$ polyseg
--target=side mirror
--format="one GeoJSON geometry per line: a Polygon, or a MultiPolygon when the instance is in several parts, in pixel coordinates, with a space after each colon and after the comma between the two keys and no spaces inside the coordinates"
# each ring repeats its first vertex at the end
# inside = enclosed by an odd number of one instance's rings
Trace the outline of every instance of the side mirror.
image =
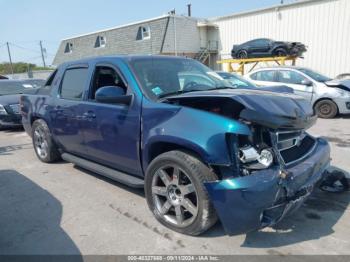
{"type": "Polygon", "coordinates": [[[105,86],[100,88],[96,91],[95,96],[96,101],[101,103],[116,104],[123,104],[128,105],[131,103],[132,95],[126,95],[125,90],[124,88],[117,86],[105,86]]]}
{"type": "Polygon", "coordinates": [[[312,86],[313,85],[312,81],[308,80],[309,79],[305,79],[301,81],[301,84],[307,86],[312,86]]]}

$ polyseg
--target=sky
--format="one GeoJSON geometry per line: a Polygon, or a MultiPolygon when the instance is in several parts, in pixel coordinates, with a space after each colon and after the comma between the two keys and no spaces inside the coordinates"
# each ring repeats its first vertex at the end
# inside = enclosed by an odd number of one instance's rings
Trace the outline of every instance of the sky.
{"type": "MultiPolygon", "coordinates": [[[[171,9],[176,9],[176,13],[180,15],[187,13],[187,4],[192,3],[192,16],[206,18],[226,15],[243,11],[247,11],[279,4],[282,0],[148,0],[146,1],[136,0],[19,0],[0,0],[1,13],[0,24],[0,62],[8,62],[9,60],[7,51],[6,42],[10,42],[10,50],[13,62],[17,62],[21,61],[31,63],[42,64],[39,42],[41,40],[44,48],[47,50],[46,64],[51,64],[61,39],[67,38],[72,36],[113,27],[124,24],[159,16],[168,13],[171,9]]],[[[297,0],[284,0],[285,4],[297,0]]]]}

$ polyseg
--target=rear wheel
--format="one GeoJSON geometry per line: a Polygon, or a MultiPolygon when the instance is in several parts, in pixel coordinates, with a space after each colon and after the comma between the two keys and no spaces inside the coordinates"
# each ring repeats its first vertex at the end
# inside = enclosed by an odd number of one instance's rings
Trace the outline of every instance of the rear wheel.
{"type": "Polygon", "coordinates": [[[146,173],[145,190],[148,206],[156,218],[159,222],[175,231],[185,234],[192,235],[198,235],[210,228],[217,220],[215,211],[209,199],[208,194],[203,183],[207,181],[212,181],[217,180],[217,176],[205,165],[198,159],[190,155],[180,151],[171,151],[160,155],[152,161],[146,173]]]}
{"type": "Polygon", "coordinates": [[[318,102],[317,102],[315,106],[315,110],[317,114],[320,118],[333,118],[337,115],[338,111],[337,105],[332,101],[330,100],[322,100],[318,102]]]}
{"type": "Polygon", "coordinates": [[[247,59],[248,58],[248,54],[246,50],[242,50],[237,53],[237,58],[242,59],[247,59]]]}
{"type": "Polygon", "coordinates": [[[47,163],[54,162],[60,159],[60,155],[58,149],[53,140],[49,129],[45,121],[41,119],[35,120],[32,126],[32,137],[34,149],[37,156],[41,161],[47,163]]]}
{"type": "Polygon", "coordinates": [[[274,55],[278,57],[283,57],[287,56],[287,51],[285,49],[281,48],[280,48],[276,50],[275,49],[274,55]]]}

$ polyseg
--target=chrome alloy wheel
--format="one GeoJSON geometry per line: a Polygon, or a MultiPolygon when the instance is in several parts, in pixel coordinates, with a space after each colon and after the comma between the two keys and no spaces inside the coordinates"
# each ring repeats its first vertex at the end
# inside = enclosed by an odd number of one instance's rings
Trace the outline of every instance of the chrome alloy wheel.
{"type": "Polygon", "coordinates": [[[47,144],[45,133],[43,128],[39,126],[39,127],[36,128],[34,132],[34,136],[33,138],[35,149],[40,158],[46,158],[48,154],[48,142],[47,144]]]}
{"type": "Polygon", "coordinates": [[[185,227],[191,224],[196,219],[198,212],[198,199],[195,187],[189,177],[183,170],[176,166],[166,166],[158,169],[153,177],[152,184],[152,195],[156,210],[161,217],[166,221],[178,227],[185,227]]]}

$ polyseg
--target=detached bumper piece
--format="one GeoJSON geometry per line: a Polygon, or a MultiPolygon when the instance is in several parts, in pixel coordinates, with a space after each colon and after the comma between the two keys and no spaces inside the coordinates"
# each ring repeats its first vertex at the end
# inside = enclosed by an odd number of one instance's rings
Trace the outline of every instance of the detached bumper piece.
{"type": "Polygon", "coordinates": [[[299,208],[320,182],[330,162],[330,148],[327,142],[322,139],[317,139],[315,149],[303,161],[293,166],[283,170],[278,166],[263,170],[259,170],[247,176],[205,183],[209,195],[224,228],[227,234],[232,235],[245,233],[278,223],[281,220],[287,215],[299,208]]]}

